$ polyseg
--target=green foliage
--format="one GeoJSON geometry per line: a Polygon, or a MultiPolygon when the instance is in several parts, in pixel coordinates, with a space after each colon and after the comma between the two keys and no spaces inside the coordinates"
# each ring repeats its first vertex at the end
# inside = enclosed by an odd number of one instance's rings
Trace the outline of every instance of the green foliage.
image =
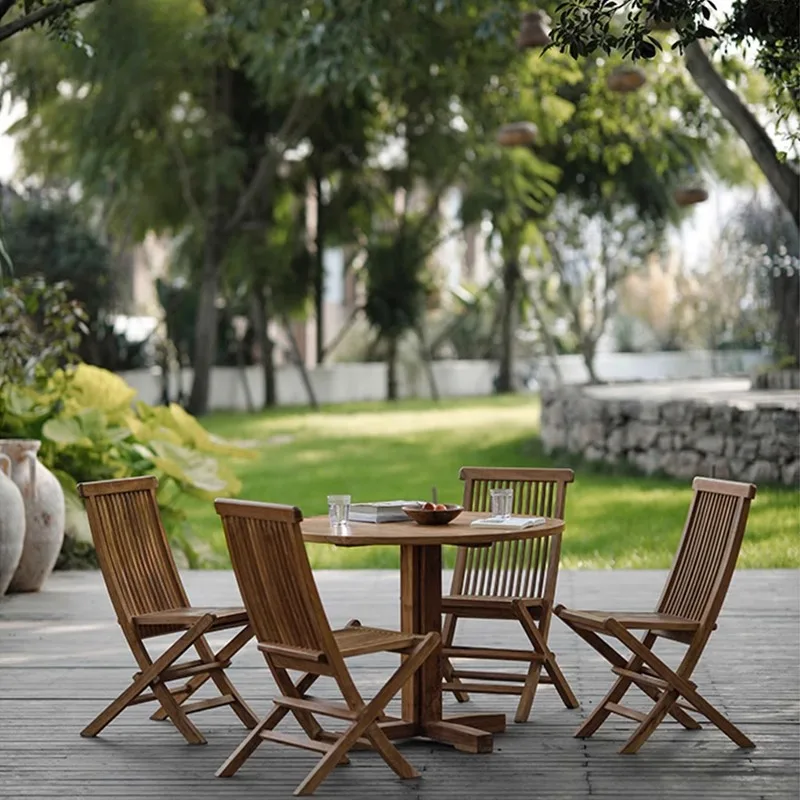
{"type": "Polygon", "coordinates": [[[15,277],[41,276],[49,283],[69,283],[69,296],[83,306],[92,324],[100,320],[110,309],[114,299],[110,253],[78,216],[75,207],[64,201],[47,204],[32,198],[16,206],[6,220],[5,243],[14,265],[15,277]]]}
{"type": "Polygon", "coordinates": [[[659,24],[678,33],[671,47],[680,50],[696,40],[710,40],[725,49],[754,47],[756,63],[770,82],[772,103],[790,138],[797,142],[798,131],[796,121],[800,108],[800,5],[794,0],[735,0],[729,9],[725,9],[716,29],[712,27],[717,6],[710,0],[633,0],[623,3],[609,3],[604,0],[565,0],[558,5],[559,15],[552,32],[554,46],[576,57],[589,56],[599,50],[608,54],[618,52],[633,59],[653,59],[664,47],[663,37],[657,33],[659,24]]]}
{"type": "Polygon", "coordinates": [[[366,282],[368,295],[365,307],[365,312],[370,322],[385,340],[396,340],[404,333],[418,325],[423,312],[425,296],[422,272],[427,249],[426,243],[415,226],[411,225],[397,236],[379,239],[370,244],[366,266],[367,278],[366,282]]]}
{"type": "Polygon", "coordinates": [[[29,277],[0,282],[0,389],[9,384],[40,386],[48,381],[56,369],[75,361],[86,318],[80,304],[68,297],[66,283],[47,284],[42,278],[29,277]]]}
{"type": "Polygon", "coordinates": [[[241,485],[227,463],[227,459],[252,457],[252,450],[211,436],[197,421],[178,406],[152,407],[140,401],[131,407],[135,392],[116,374],[81,363],[74,368],[53,373],[48,381],[35,388],[7,383],[0,391],[0,437],[40,439],[43,443],[38,458],[57,475],[68,497],[68,504],[75,505],[77,482],[155,474],[159,479],[159,504],[172,541],[183,553],[190,565],[197,566],[205,557],[202,547],[194,540],[181,508],[184,496],[194,496],[208,502],[217,496],[229,496],[238,493],[241,485]]]}

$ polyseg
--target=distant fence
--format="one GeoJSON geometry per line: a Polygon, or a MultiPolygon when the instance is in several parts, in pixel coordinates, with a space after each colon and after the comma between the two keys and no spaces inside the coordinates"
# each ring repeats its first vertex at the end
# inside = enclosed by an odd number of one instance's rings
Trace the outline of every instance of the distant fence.
{"type": "MultiPolygon", "coordinates": [[[[596,357],[597,374],[605,381],[665,380],[748,374],[766,361],[766,355],[751,351],[694,351],[655,353],[601,353],[596,357]]],[[[382,400],[386,393],[386,365],[382,363],[334,363],[309,370],[310,378],[319,402],[327,404],[382,400]]],[[[245,381],[255,407],[262,407],[264,395],[263,370],[255,365],[241,370],[230,367],[215,367],[211,373],[210,408],[214,410],[243,410],[247,409],[245,381]]],[[[483,361],[434,361],[437,386],[442,397],[486,396],[493,392],[497,366],[495,362],[483,361]]],[[[276,391],[279,406],[306,405],[307,398],[299,372],[293,366],[282,366],[276,370],[276,391]]],[[[155,405],[161,401],[161,376],[154,370],[135,370],[121,373],[127,382],[139,392],[139,398],[155,405]]],[[[399,369],[399,393],[401,397],[426,397],[430,395],[428,381],[422,365],[404,366],[399,369]]],[[[565,383],[574,384],[586,382],[588,376],[580,356],[559,356],[559,364],[565,383]]],[[[517,372],[524,379],[529,376],[542,381],[550,381],[549,367],[543,362],[535,368],[527,362],[519,362],[517,372]]],[[[192,370],[183,370],[181,378],[185,392],[191,388],[192,370]]],[[[176,397],[178,388],[173,380],[171,384],[171,396],[176,397]]]]}

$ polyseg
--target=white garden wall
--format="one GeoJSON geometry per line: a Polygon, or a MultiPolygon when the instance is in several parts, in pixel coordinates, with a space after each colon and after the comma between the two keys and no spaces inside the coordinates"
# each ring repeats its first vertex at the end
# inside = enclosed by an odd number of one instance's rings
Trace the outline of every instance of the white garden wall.
{"type": "MultiPolygon", "coordinates": [[[[717,375],[745,375],[767,360],[763,353],[747,351],[730,351],[722,352],[697,351],[658,353],[602,353],[597,356],[597,373],[606,381],[659,380],[711,377],[717,375]]],[[[386,391],[386,366],[381,363],[335,363],[310,370],[310,376],[319,402],[325,404],[382,400],[386,391]]],[[[444,397],[483,396],[492,394],[496,363],[486,361],[436,361],[434,365],[439,392],[444,397]]],[[[242,371],[231,367],[215,367],[212,374],[210,404],[212,410],[243,410],[247,408],[242,371]]],[[[285,366],[276,370],[278,405],[306,405],[307,399],[299,373],[295,367],[285,366]]],[[[156,370],[136,370],[121,373],[127,382],[138,390],[140,399],[157,405],[161,395],[161,378],[156,370]]],[[[402,397],[429,397],[428,382],[421,364],[412,368],[400,367],[399,388],[402,397]]],[[[558,358],[565,383],[585,383],[587,375],[580,357],[571,355],[558,358]]],[[[261,367],[248,367],[244,372],[254,406],[259,409],[263,402],[263,380],[261,367]]],[[[542,365],[536,372],[521,362],[517,370],[519,375],[534,374],[540,380],[547,380],[548,368],[542,365]]],[[[192,370],[184,370],[182,378],[186,392],[191,388],[192,370]]]]}

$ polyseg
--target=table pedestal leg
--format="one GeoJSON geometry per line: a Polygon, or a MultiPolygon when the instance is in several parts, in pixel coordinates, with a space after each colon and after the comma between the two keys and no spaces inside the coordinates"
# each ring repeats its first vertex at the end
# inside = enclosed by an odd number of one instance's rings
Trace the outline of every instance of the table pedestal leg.
{"type": "MultiPolygon", "coordinates": [[[[491,752],[493,748],[493,733],[505,730],[505,716],[501,714],[464,714],[445,719],[442,715],[442,703],[443,659],[440,651],[425,663],[405,685],[402,694],[402,720],[388,720],[380,725],[390,738],[405,738],[413,734],[451,745],[457,749],[473,753],[491,752]]],[[[441,547],[436,545],[425,546],[403,545],[401,549],[401,622],[403,631],[418,634],[426,634],[432,631],[441,632],[441,547]]]]}

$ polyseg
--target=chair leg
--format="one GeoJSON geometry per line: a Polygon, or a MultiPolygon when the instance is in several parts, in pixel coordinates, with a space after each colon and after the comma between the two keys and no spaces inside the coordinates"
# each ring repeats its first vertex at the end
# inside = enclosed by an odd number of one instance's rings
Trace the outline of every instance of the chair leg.
{"type": "MultiPolygon", "coordinates": [[[[208,674],[215,684],[221,695],[229,694],[234,698],[230,706],[236,715],[247,728],[252,729],[258,724],[258,718],[250,708],[227,675],[224,669],[215,669],[208,674]]],[[[247,626],[223,648],[216,655],[204,637],[197,641],[196,647],[201,658],[212,661],[216,660],[227,664],[234,654],[240,650],[252,637],[252,630],[247,626]],[[235,646],[230,648],[230,644],[235,646]]]]}
{"type": "MultiPolygon", "coordinates": [[[[290,712],[287,707],[278,706],[256,725],[247,736],[219,768],[216,773],[217,777],[232,777],[263,741],[260,736],[262,731],[272,729],[290,712]]],[[[305,673],[295,686],[297,692],[301,695],[305,694],[318,678],[317,674],[305,673]]]]}
{"type": "Polygon", "coordinates": [[[155,697],[167,711],[168,715],[190,743],[205,743],[205,739],[184,713],[180,711],[179,706],[166,686],[155,682],[159,675],[179,658],[206,632],[213,622],[211,615],[204,615],[192,628],[187,631],[153,662],[141,639],[125,633],[131,650],[141,669],[140,673],[129,686],[81,731],[81,736],[89,738],[96,736],[121,713],[130,703],[147,689],[151,688],[155,697]],[[179,718],[186,721],[178,725],[175,719],[179,718]]]}
{"type": "Polygon", "coordinates": [[[679,693],[671,688],[663,693],[646,717],[639,725],[620,750],[620,754],[635,754],[647,740],[661,723],[668,713],[670,708],[678,698],[679,693]]]}
{"type": "Polygon", "coordinates": [[[428,634],[420,643],[416,645],[373,698],[365,705],[350,675],[343,666],[344,673],[337,676],[337,682],[344,698],[350,707],[359,710],[359,716],[323,757],[295,791],[295,795],[312,794],[315,790],[365,732],[386,763],[402,778],[419,777],[417,773],[375,723],[387,704],[425,661],[434,654],[440,645],[440,637],[436,634],[428,634]]]}
{"type": "MultiPolygon", "coordinates": [[[[210,671],[193,676],[180,691],[175,692],[173,696],[179,704],[183,704],[201,688],[210,678],[214,680],[221,694],[229,694],[235,697],[231,707],[246,727],[252,729],[258,722],[258,717],[254,714],[223,670],[218,670],[216,679],[210,671]]],[[[252,630],[249,625],[241,630],[226,644],[220,650],[215,654],[203,637],[195,644],[199,657],[207,661],[229,662],[253,636],[252,630]]],[[[163,721],[168,718],[164,708],[160,708],[149,717],[155,721],[163,721]]]]}
{"type": "Polygon", "coordinates": [[[578,708],[579,704],[569,684],[558,665],[554,653],[549,649],[545,637],[525,605],[521,603],[514,603],[515,612],[535,652],[541,658],[531,663],[515,717],[515,722],[524,722],[528,719],[539,681],[542,667],[546,670],[564,705],[570,709],[578,708]]]}
{"type": "MultiPolygon", "coordinates": [[[[442,640],[443,648],[447,648],[452,645],[454,638],[457,620],[456,616],[452,614],[447,614],[445,618],[442,631],[442,640]]],[[[456,676],[454,667],[450,659],[445,656],[443,659],[443,675],[445,680],[450,683],[461,683],[461,680],[456,676]]],[[[454,689],[452,692],[457,701],[462,703],[470,701],[469,694],[465,691],[454,689]]]]}
{"type": "Polygon", "coordinates": [[[699,694],[687,677],[680,675],[654,654],[647,644],[647,639],[642,643],[614,619],[608,622],[609,630],[643,662],[647,664],[656,674],[670,685],[670,690],[682,696],[698,711],[730,738],[734,743],[743,748],[752,748],[756,745],[736,726],[699,694]]]}

